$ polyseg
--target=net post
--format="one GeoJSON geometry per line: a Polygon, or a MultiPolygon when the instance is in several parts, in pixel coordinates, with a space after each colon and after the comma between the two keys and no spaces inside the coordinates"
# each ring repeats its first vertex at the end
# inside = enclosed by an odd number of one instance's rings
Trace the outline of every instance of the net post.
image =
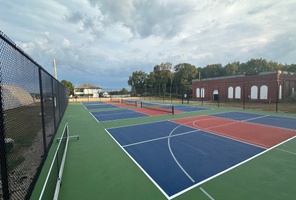
{"type": "Polygon", "coordinates": [[[143,106],[143,102],[141,100],[141,109],[143,106]]]}
{"type": "Polygon", "coordinates": [[[172,105],[172,113],[174,116],[174,105],[172,105]]]}
{"type": "Polygon", "coordinates": [[[137,107],[137,101],[135,101],[135,107],[137,107]]]}

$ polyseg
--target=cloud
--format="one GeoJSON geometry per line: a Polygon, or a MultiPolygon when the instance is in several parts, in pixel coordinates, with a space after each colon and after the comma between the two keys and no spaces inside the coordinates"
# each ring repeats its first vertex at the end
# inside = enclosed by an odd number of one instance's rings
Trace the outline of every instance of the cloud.
{"type": "Polygon", "coordinates": [[[164,38],[170,38],[176,36],[182,29],[182,25],[184,21],[186,21],[188,13],[193,9],[194,4],[190,1],[167,1],[145,0],[136,1],[128,0],[121,0],[111,1],[105,0],[101,1],[95,0],[89,0],[91,5],[98,8],[101,13],[105,16],[105,21],[109,23],[119,23],[126,27],[130,29],[133,34],[137,37],[144,38],[151,36],[156,36],[164,38]]]}
{"type": "Polygon", "coordinates": [[[147,72],[151,71],[155,65],[168,61],[174,65],[184,62],[190,63],[200,67],[215,63],[225,64],[236,61],[246,62],[248,59],[261,57],[266,59],[284,63],[295,63],[296,35],[296,15],[292,14],[296,9],[296,5],[294,0],[279,1],[275,0],[265,1],[250,0],[246,1],[227,0],[223,1],[161,0],[100,0],[38,1],[28,0],[25,5],[21,0],[3,1],[0,8],[0,24],[1,30],[20,46],[29,55],[51,73],[53,72],[52,59],[56,58],[59,78],[71,81],[76,85],[88,82],[101,86],[114,87],[128,86],[126,81],[133,71],[140,70],[147,72]]]}

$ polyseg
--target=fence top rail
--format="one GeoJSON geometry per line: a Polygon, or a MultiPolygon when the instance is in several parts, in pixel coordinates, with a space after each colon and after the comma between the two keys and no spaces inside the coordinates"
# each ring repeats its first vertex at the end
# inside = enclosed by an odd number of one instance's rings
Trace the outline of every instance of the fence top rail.
{"type": "Polygon", "coordinates": [[[0,30],[0,38],[2,39],[12,47],[28,59],[38,67],[51,77],[55,79],[56,78],[49,73],[39,64],[31,57],[18,46],[6,35],[0,30]]]}

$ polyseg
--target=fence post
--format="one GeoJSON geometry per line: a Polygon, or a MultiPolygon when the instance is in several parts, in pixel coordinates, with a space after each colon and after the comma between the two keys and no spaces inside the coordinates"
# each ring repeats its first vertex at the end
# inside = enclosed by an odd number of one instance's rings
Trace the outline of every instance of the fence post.
{"type": "Polygon", "coordinates": [[[243,96],[242,94],[243,98],[243,109],[245,109],[245,102],[246,94],[245,83],[243,83],[243,96]]]}
{"type": "MultiPolygon", "coordinates": [[[[2,93],[2,88],[0,85],[0,163],[2,187],[3,197],[4,200],[9,200],[9,193],[8,176],[7,159],[6,154],[7,154],[6,150],[5,137],[4,118],[3,104],[2,93]]],[[[0,83],[2,83],[2,79],[0,76],[0,83]]]]}
{"type": "Polygon", "coordinates": [[[39,72],[39,79],[40,95],[40,101],[41,111],[42,127],[43,137],[44,153],[45,157],[47,156],[46,139],[45,121],[44,114],[44,104],[43,91],[42,76],[41,72],[41,68],[38,68],[39,72]]]}
{"type": "Polygon", "coordinates": [[[52,94],[52,102],[53,110],[54,126],[54,130],[55,134],[57,132],[56,117],[55,110],[57,99],[56,90],[54,93],[54,84],[53,80],[55,79],[51,78],[52,94]]]}

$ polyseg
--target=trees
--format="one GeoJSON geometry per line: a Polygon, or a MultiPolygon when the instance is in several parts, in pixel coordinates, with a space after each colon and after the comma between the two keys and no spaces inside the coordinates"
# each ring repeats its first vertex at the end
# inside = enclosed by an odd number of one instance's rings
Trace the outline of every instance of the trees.
{"type": "Polygon", "coordinates": [[[61,83],[63,86],[67,88],[67,90],[68,96],[73,95],[74,95],[74,85],[72,83],[65,80],[62,80],[61,83]]]}
{"type": "Polygon", "coordinates": [[[132,86],[132,93],[133,95],[137,94],[137,90],[143,90],[145,88],[145,84],[147,79],[147,74],[145,72],[141,71],[135,71],[135,73],[134,71],[130,77],[129,75],[128,84],[128,85],[132,86]]]}
{"type": "Polygon", "coordinates": [[[201,78],[211,78],[223,76],[230,76],[243,74],[248,75],[259,74],[257,73],[263,72],[281,70],[292,72],[296,72],[296,64],[285,64],[285,65],[275,62],[260,58],[258,59],[251,59],[245,63],[235,62],[229,63],[224,66],[221,64],[210,64],[204,67],[199,67],[197,68],[193,65],[189,63],[181,63],[176,65],[172,68],[172,63],[166,62],[154,66],[152,71],[147,74],[141,71],[137,71],[133,72],[129,78],[128,83],[132,88],[133,93],[135,94],[137,89],[139,94],[147,93],[158,94],[172,93],[172,84],[175,88],[174,92],[175,91],[180,93],[191,90],[192,79],[198,78],[198,73],[201,73],[201,78]],[[168,92],[168,87],[170,89],[168,92]]]}
{"type": "Polygon", "coordinates": [[[239,67],[240,63],[238,62],[234,62],[232,63],[228,63],[224,68],[225,73],[224,71],[225,76],[229,76],[238,74],[239,70],[239,67]]]}
{"type": "Polygon", "coordinates": [[[162,92],[165,93],[166,91],[166,87],[168,80],[172,79],[171,78],[171,75],[172,63],[167,62],[165,63],[161,63],[160,65],[156,65],[153,70],[154,74],[154,78],[156,82],[154,82],[158,85],[159,91],[160,94],[160,88],[162,88],[162,92]]]}
{"type": "Polygon", "coordinates": [[[198,72],[197,68],[195,66],[188,63],[184,63],[174,66],[175,72],[174,77],[175,85],[183,89],[181,90],[187,91],[191,90],[191,88],[192,80],[197,77],[198,72]]]}
{"type": "Polygon", "coordinates": [[[208,65],[201,70],[202,78],[210,78],[215,77],[224,76],[225,72],[224,74],[224,67],[223,69],[222,64],[210,64],[208,65]]]}

